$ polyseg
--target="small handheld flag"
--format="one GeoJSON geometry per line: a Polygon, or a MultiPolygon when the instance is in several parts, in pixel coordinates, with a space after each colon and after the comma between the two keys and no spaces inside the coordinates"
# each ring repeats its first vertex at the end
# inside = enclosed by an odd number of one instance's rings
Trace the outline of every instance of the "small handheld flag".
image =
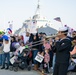
{"type": "Polygon", "coordinates": [[[61,18],[60,17],[57,17],[53,19],[57,21],[60,22],[61,22],[61,18]]]}

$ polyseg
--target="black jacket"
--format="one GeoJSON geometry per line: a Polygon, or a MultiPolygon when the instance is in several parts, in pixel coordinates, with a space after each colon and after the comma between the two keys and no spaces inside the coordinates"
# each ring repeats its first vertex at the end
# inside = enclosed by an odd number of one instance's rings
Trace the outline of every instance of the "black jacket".
{"type": "Polygon", "coordinates": [[[56,62],[61,63],[69,63],[70,53],[71,47],[72,43],[71,45],[71,40],[67,38],[65,39],[64,39],[55,43],[57,44],[55,45],[56,49],[56,62]]]}
{"type": "Polygon", "coordinates": [[[39,40],[38,33],[36,33],[35,37],[36,35],[36,39],[34,41],[34,35],[33,38],[33,42],[32,40],[33,44],[32,43],[33,47],[31,48],[35,48],[39,50],[39,45],[36,45],[40,42],[38,42],[39,40]],[[34,43],[35,42],[37,43],[34,43]],[[34,46],[35,45],[37,46],[34,46]]]}

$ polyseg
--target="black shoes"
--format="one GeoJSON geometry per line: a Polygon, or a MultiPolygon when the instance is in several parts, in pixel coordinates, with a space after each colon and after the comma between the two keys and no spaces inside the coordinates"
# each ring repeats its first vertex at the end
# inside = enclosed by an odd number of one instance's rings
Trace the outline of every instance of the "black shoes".
{"type": "Polygon", "coordinates": [[[3,69],[5,69],[5,67],[0,68],[3,69]]]}
{"type": "Polygon", "coordinates": [[[9,67],[5,68],[7,70],[10,68],[7,68],[9,67]]]}
{"type": "Polygon", "coordinates": [[[4,67],[0,68],[3,69],[8,70],[10,68],[6,67],[7,68],[4,67]]]}

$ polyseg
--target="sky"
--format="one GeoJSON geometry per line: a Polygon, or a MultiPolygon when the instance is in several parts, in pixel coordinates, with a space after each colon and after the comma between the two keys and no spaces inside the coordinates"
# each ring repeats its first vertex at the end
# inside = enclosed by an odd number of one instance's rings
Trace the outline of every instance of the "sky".
{"type": "MultiPolygon", "coordinates": [[[[38,0],[0,0],[0,30],[3,30],[8,28],[9,26],[8,22],[10,21],[12,22],[13,20],[13,31],[17,30],[18,28],[22,27],[24,21],[30,17],[32,17],[35,13],[38,2],[38,0]]],[[[67,25],[72,28],[76,30],[76,0],[40,0],[40,6],[41,4],[40,10],[41,14],[47,18],[52,24],[52,28],[53,26],[56,30],[57,29],[60,27],[61,27],[61,23],[54,20],[55,17],[60,17],[62,21],[63,25],[67,25]]]]}

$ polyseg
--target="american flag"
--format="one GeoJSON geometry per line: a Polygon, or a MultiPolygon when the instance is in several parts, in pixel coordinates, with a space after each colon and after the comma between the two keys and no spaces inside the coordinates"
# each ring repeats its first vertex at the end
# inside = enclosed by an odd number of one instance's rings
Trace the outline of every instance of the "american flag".
{"type": "Polygon", "coordinates": [[[60,22],[61,22],[61,18],[60,17],[57,17],[53,19],[57,21],[60,22]]]}

